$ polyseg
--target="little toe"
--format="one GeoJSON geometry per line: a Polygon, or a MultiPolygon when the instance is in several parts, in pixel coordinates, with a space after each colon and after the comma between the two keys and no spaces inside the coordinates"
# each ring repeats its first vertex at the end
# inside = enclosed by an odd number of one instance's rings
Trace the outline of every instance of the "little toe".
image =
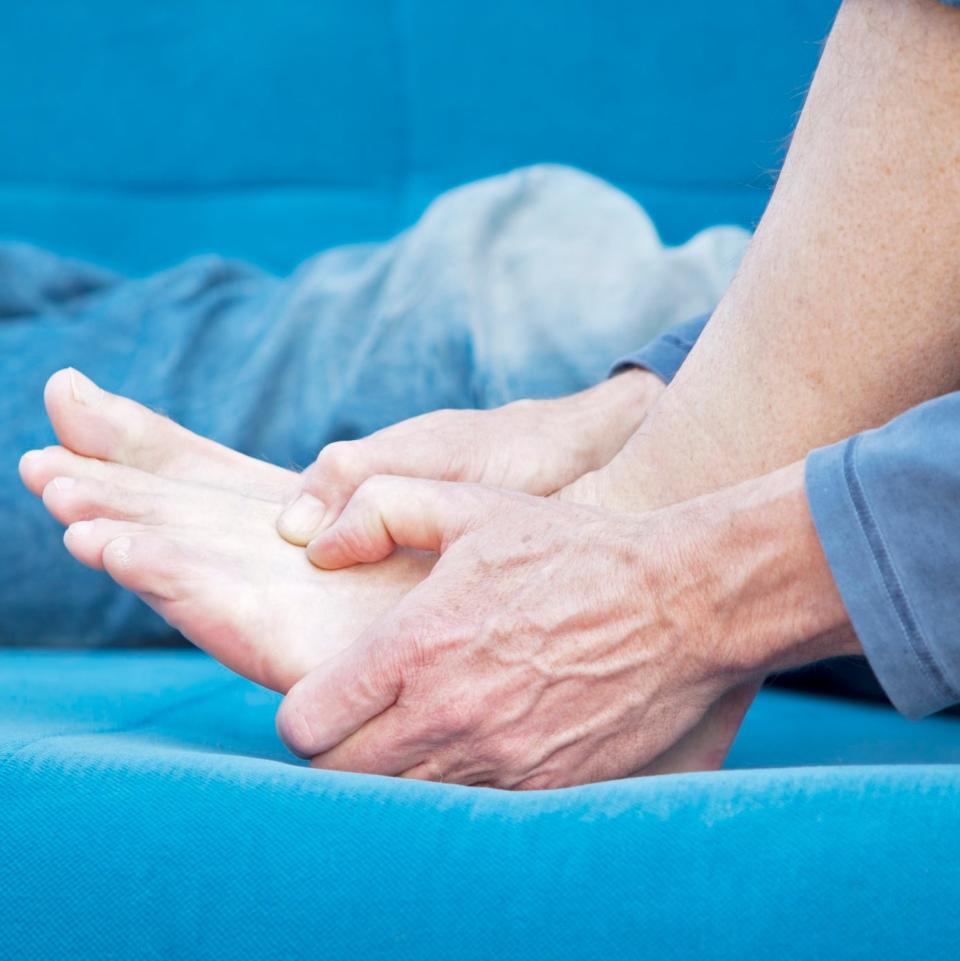
{"type": "Polygon", "coordinates": [[[52,479],[43,489],[42,500],[48,511],[60,522],[68,525],[81,521],[102,518],[127,521],[134,521],[145,524],[159,524],[167,520],[166,499],[152,494],[85,477],[59,476],[52,479]]]}
{"type": "Polygon", "coordinates": [[[87,566],[99,570],[104,570],[103,552],[107,545],[118,538],[127,537],[144,531],[144,527],[134,522],[100,518],[92,520],[78,521],[69,526],[64,535],[64,544],[73,557],[87,566]]]}

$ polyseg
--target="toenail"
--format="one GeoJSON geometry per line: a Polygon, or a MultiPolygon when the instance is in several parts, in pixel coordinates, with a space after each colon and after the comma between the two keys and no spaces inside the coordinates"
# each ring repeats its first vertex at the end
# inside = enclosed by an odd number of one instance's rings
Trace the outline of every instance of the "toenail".
{"type": "Polygon", "coordinates": [[[311,494],[303,493],[283,511],[278,520],[278,528],[282,536],[295,543],[304,544],[308,542],[322,525],[326,512],[326,505],[311,494]]]}
{"type": "Polygon", "coordinates": [[[94,382],[75,369],[69,367],[68,372],[72,396],[75,402],[89,406],[97,406],[102,400],[104,393],[94,382]]]}
{"type": "Polygon", "coordinates": [[[112,560],[117,564],[124,567],[128,565],[130,561],[130,551],[132,542],[130,537],[124,536],[110,541],[106,546],[105,550],[109,550],[112,560]]]}
{"type": "Polygon", "coordinates": [[[70,525],[67,529],[66,533],[75,536],[81,536],[91,528],[93,523],[92,521],[77,521],[70,525]]]}
{"type": "Polygon", "coordinates": [[[76,484],[75,478],[63,476],[54,478],[51,483],[56,489],[63,490],[68,490],[74,487],[76,484]]]}

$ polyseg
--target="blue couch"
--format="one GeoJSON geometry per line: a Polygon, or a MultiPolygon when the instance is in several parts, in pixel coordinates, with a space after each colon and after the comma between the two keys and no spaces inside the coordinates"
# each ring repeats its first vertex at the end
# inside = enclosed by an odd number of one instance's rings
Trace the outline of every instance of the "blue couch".
{"type": "MultiPolygon", "coordinates": [[[[630,780],[563,791],[516,794],[312,771],[291,759],[273,733],[276,696],[241,680],[197,652],[7,652],[0,658],[0,958],[604,958],[953,958],[960,939],[960,921],[951,909],[960,880],[960,726],[944,716],[913,725],[881,706],[767,690],[749,714],[724,772],[630,780]]],[[[5,5],[0,32],[0,233],[138,273],[211,249],[284,271],[325,245],[384,237],[410,222],[436,193],[457,183],[537,160],[576,164],[613,181],[643,202],[669,242],[714,222],[755,223],[835,7],[831,0],[665,4],[488,0],[484,5],[435,0],[172,0],[155,4],[37,2],[5,5]]]]}

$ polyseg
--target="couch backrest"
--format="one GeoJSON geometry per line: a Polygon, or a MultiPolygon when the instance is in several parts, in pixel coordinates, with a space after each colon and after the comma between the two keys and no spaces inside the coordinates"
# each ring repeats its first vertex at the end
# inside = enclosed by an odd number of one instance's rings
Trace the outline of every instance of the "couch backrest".
{"type": "Polygon", "coordinates": [[[688,0],[656,3],[633,0],[308,0],[35,0],[29,3],[0,2],[0,236],[20,238],[131,270],[150,269],[202,250],[241,256],[281,269],[330,244],[380,238],[409,223],[436,192],[457,183],[536,161],[568,162],[609,178],[646,204],[667,240],[678,241],[713,221],[752,224],[764,207],[770,181],[836,7],[836,0],[688,0]]]}

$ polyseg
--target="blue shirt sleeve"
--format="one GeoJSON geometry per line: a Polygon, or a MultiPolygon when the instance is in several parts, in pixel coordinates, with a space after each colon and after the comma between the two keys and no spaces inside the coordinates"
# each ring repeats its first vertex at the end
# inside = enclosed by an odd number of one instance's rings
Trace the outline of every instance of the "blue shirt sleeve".
{"type": "Polygon", "coordinates": [[[628,355],[617,360],[610,370],[610,376],[635,367],[641,367],[651,371],[667,384],[671,381],[693,346],[709,319],[709,314],[677,325],[636,352],[628,355]]]}
{"type": "Polygon", "coordinates": [[[848,614],[874,672],[894,705],[905,715],[917,718],[960,702],[960,428],[960,395],[960,391],[922,404],[881,427],[811,453],[806,460],[806,491],[817,532],[848,614]]]}

